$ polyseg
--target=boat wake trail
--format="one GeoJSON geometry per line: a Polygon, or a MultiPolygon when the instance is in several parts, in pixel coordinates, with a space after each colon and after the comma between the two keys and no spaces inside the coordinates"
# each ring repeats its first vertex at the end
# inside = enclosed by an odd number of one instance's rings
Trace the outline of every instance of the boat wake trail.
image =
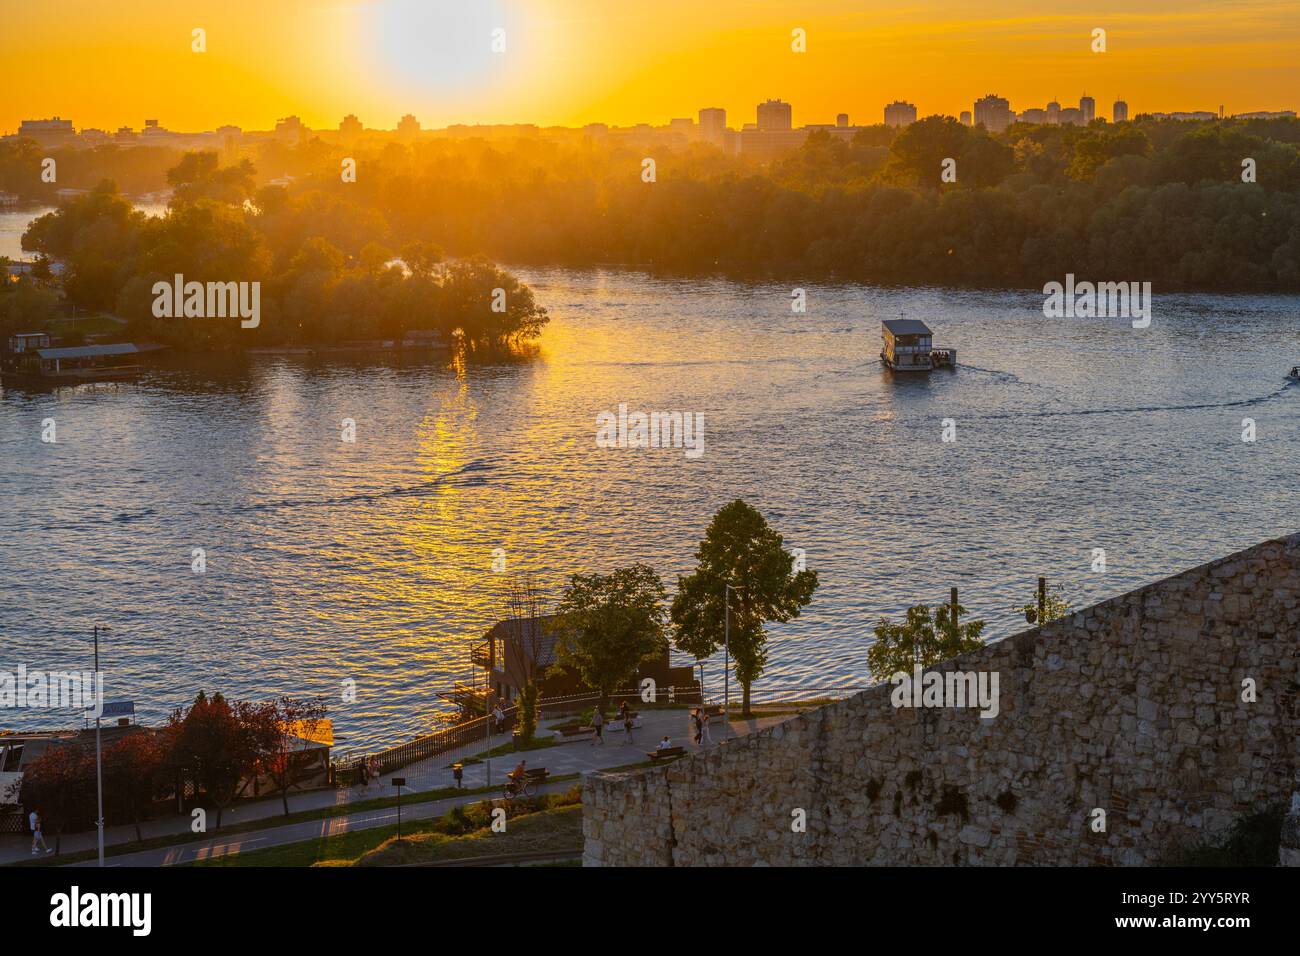
{"type": "Polygon", "coordinates": [[[231,509],[229,513],[240,513],[250,511],[280,510],[303,507],[324,507],[373,502],[394,498],[417,497],[435,492],[451,481],[464,478],[469,480],[459,482],[463,485],[479,485],[485,480],[476,473],[491,470],[492,465],[481,462],[472,462],[464,466],[418,483],[373,491],[359,492],[340,496],[311,498],[287,498],[265,502],[259,502],[231,509]]]}
{"type": "Polygon", "coordinates": [[[957,371],[975,371],[991,375],[999,379],[1017,384],[1026,384],[1019,377],[1012,373],[1004,371],[984,368],[967,364],[963,362],[959,362],[957,366],[957,371]]]}
{"type": "Polygon", "coordinates": [[[1121,408],[1081,409],[996,414],[978,417],[978,420],[992,420],[1081,416],[1199,410],[1256,406],[1276,398],[1289,389],[1293,383],[1288,382],[1280,387],[1266,394],[1245,399],[1225,402],[1210,402],[1176,405],[1145,406],[1121,408]]]}
{"type": "MultiPolygon", "coordinates": [[[[420,496],[435,493],[444,486],[454,482],[463,487],[483,484],[488,479],[480,473],[490,471],[495,466],[484,462],[471,462],[462,467],[414,484],[334,496],[308,497],[288,497],[226,506],[219,503],[197,503],[199,508],[206,510],[211,509],[224,516],[272,512],[296,508],[317,507],[333,507],[377,502],[388,499],[420,496]]],[[[50,531],[109,524],[126,523],[157,517],[157,509],[149,508],[138,512],[122,513],[86,519],[78,522],[43,525],[40,530],[50,531]]]]}

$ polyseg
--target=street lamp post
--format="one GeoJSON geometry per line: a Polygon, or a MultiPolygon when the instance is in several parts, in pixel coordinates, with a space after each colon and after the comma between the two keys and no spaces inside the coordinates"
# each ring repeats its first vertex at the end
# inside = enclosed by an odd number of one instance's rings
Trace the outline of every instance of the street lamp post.
{"type": "MultiPolygon", "coordinates": [[[[97,707],[96,724],[96,763],[97,785],[97,821],[98,865],[101,869],[104,865],[104,822],[102,784],[102,756],[100,730],[101,725],[102,699],[97,707]]],[[[108,632],[109,628],[96,624],[93,629],[94,639],[94,667],[97,689],[102,687],[99,677],[98,633],[102,629],[108,632]]]]}
{"type": "Polygon", "coordinates": [[[724,586],[724,710],[724,722],[729,722],[729,623],[730,593],[735,589],[727,582],[724,586]]]}

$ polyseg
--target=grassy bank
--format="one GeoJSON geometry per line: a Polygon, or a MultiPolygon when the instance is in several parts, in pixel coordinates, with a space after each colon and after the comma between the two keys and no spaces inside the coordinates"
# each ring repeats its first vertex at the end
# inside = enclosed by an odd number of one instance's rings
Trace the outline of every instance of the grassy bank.
{"type": "Polygon", "coordinates": [[[403,822],[401,842],[396,840],[396,824],[335,834],[316,839],[196,862],[192,866],[277,867],[384,865],[454,859],[464,856],[489,856],[549,849],[570,850],[581,846],[580,787],[574,786],[567,791],[518,801],[506,807],[509,814],[504,834],[491,831],[493,803],[487,801],[457,806],[438,818],[403,822]],[[570,814],[522,825],[523,820],[562,808],[570,809],[570,814]]]}
{"type": "MultiPolygon", "coordinates": [[[[383,797],[261,818],[237,824],[227,825],[204,834],[187,832],[152,838],[136,842],[112,844],[105,847],[105,858],[146,850],[181,845],[219,836],[228,836],[263,829],[393,807],[399,802],[396,796],[383,797]]],[[[402,795],[401,805],[408,806],[456,797],[464,797],[499,792],[500,785],[460,789],[452,787],[428,791],[407,791],[402,795]]],[[[97,851],[89,850],[44,857],[12,863],[7,866],[57,866],[96,859],[97,851]]],[[[578,779],[578,773],[549,778],[552,783],[578,779]]],[[[215,813],[209,813],[210,818],[215,820],[215,813]]]]}

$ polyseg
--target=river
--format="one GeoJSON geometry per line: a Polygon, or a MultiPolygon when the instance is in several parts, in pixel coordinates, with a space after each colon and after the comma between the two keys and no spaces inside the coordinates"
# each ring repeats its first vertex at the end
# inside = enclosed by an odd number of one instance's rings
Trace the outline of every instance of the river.
{"type": "MultiPolygon", "coordinates": [[[[91,625],[108,625],[101,647],[108,699],[135,699],[142,720],[157,721],[202,688],[235,696],[324,695],[342,747],[382,747],[431,728],[446,707],[435,693],[473,675],[468,649],[507,609],[507,579],[525,570],[554,598],[568,575],[646,561],[675,586],[715,510],[735,496],[754,504],[821,577],[813,604],[798,619],[771,628],[770,664],[755,694],[864,684],[873,624],[917,602],[942,602],[953,585],[993,639],[1025,627],[1017,606],[1033,599],[1038,574],[1060,583],[1078,608],[1300,526],[1300,392],[1282,377],[1300,358],[1296,297],[1162,295],[1156,290],[1151,328],[1137,331],[1124,319],[1044,319],[1040,292],[808,286],[808,312],[792,314],[789,285],[661,278],[631,271],[516,268],[553,316],[536,356],[515,362],[468,366],[445,359],[261,357],[221,361],[171,359],[138,383],[48,393],[0,392],[0,668],[89,668],[91,625]],[[597,448],[596,415],[628,409],[702,413],[705,450],[597,448]],[[939,346],[957,348],[960,368],[917,378],[894,378],[879,365],[880,320],[902,316],[927,320],[939,346]],[[343,681],[356,681],[357,703],[341,703],[343,681]],[[41,442],[43,420],[54,419],[58,441],[41,442]],[[356,420],[356,443],[339,438],[346,418],[356,420]],[[506,574],[493,572],[495,548],[505,549],[506,574]],[[194,548],[205,550],[206,572],[192,571],[194,548]],[[1256,441],[1242,441],[1244,418],[1254,420],[1256,441]],[[941,441],[945,418],[955,425],[955,442],[941,441]]],[[[5,716],[11,727],[70,725],[74,714],[30,710],[5,716]]],[[[720,691],[720,664],[707,667],[711,694],[720,691]]]]}

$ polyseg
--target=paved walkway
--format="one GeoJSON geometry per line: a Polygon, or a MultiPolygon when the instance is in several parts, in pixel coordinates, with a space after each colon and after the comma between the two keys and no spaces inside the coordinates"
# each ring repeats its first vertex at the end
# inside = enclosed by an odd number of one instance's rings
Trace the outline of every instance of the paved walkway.
{"type": "MultiPolygon", "coordinates": [[[[462,785],[468,789],[484,786],[490,768],[492,783],[500,785],[522,757],[529,767],[544,767],[553,775],[581,773],[644,761],[665,734],[673,744],[695,752],[687,710],[643,711],[633,734],[634,745],[625,744],[624,730],[606,725],[606,743],[592,746],[589,738],[519,754],[508,754],[464,767],[462,785]]],[[[396,823],[396,808],[383,808],[281,826],[273,825],[233,835],[218,834],[184,844],[105,858],[106,865],[162,866],[326,836],[330,834],[396,823]]],[[[510,742],[511,734],[502,734],[400,769],[368,785],[291,794],[288,803],[291,813],[354,803],[397,794],[389,782],[394,775],[406,778],[403,794],[456,786],[450,763],[510,742]]],[[[278,796],[228,807],[222,818],[223,827],[283,816],[283,803],[278,796]]],[[[784,721],[787,717],[760,717],[749,721],[733,720],[728,726],[716,717],[709,728],[714,743],[784,721]]],[[[140,829],[145,839],[190,833],[190,817],[171,815],[144,822],[140,829]]],[[[402,819],[418,819],[439,815],[455,804],[483,799],[485,794],[403,805],[402,819]]],[[[0,836],[0,865],[30,858],[30,834],[0,836]]],[[[65,835],[60,843],[62,855],[96,848],[96,835],[94,830],[65,835]]],[[[134,826],[116,826],[105,829],[106,847],[135,842],[134,826]]],[[[573,784],[562,783],[542,790],[563,789],[573,784]]],[[[215,813],[209,810],[208,823],[215,826],[215,813]]],[[[47,841],[52,848],[53,838],[47,833],[47,841]]]]}

